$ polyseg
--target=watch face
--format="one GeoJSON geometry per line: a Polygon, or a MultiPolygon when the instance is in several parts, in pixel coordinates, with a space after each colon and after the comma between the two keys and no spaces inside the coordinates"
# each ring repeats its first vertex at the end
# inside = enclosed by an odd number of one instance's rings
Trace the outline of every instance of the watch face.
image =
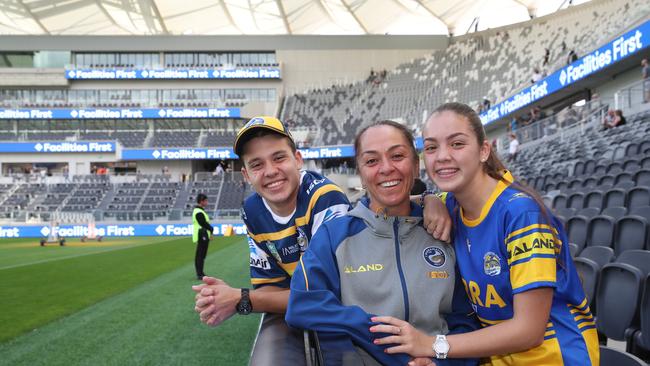
{"type": "Polygon", "coordinates": [[[449,350],[449,345],[447,341],[442,339],[437,339],[434,344],[434,350],[438,353],[446,354],[449,350]]]}
{"type": "Polygon", "coordinates": [[[237,310],[239,314],[243,315],[247,315],[251,313],[252,309],[250,302],[243,302],[239,304],[238,303],[238,308],[237,310]]]}

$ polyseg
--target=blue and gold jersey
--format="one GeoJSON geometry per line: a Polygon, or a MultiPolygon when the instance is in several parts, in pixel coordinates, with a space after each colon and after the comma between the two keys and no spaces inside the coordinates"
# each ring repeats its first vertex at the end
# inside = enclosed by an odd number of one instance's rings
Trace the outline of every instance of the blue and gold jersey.
{"type": "Polygon", "coordinates": [[[249,245],[251,282],[254,288],[266,285],[272,285],[285,288],[289,288],[291,277],[302,254],[306,249],[311,238],[321,224],[335,217],[345,214],[350,208],[350,203],[341,189],[326,178],[316,173],[309,171],[303,171],[297,199],[297,208],[290,217],[280,217],[274,214],[261,196],[255,193],[245,200],[242,212],[242,218],[247,226],[249,245]]]}
{"type": "Polygon", "coordinates": [[[507,171],[504,176],[505,182],[500,180],[476,220],[467,220],[452,193],[447,194],[445,201],[454,221],[455,246],[458,264],[465,289],[482,325],[487,327],[512,318],[514,314],[513,299],[515,294],[542,287],[554,287],[554,296],[544,341],[540,346],[523,352],[491,357],[491,364],[495,366],[508,365],[599,365],[599,348],[595,323],[569,252],[567,236],[558,220],[551,216],[552,224],[548,223],[536,202],[528,195],[509,186],[514,178],[507,171]]]}

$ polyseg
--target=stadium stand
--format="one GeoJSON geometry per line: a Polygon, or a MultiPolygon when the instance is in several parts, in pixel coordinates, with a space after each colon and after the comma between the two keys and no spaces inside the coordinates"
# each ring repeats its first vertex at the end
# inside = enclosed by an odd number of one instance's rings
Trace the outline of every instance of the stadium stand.
{"type": "Polygon", "coordinates": [[[477,105],[485,96],[494,102],[500,100],[527,84],[535,61],[531,65],[531,54],[539,53],[538,60],[541,65],[544,48],[552,49],[553,58],[547,71],[548,75],[566,63],[566,55],[572,47],[581,54],[622,32],[637,19],[644,19],[650,11],[650,5],[646,2],[638,0],[623,1],[600,1],[581,11],[560,13],[548,18],[541,18],[524,26],[516,26],[510,29],[465,36],[457,40],[446,49],[402,65],[388,72],[388,76],[379,84],[360,82],[350,85],[342,85],[289,96],[285,99],[282,115],[282,119],[294,121],[306,127],[319,126],[319,131],[313,139],[315,145],[350,144],[358,128],[373,121],[387,118],[405,121],[412,125],[417,125],[432,107],[447,101],[462,101],[472,106],[477,105]]]}

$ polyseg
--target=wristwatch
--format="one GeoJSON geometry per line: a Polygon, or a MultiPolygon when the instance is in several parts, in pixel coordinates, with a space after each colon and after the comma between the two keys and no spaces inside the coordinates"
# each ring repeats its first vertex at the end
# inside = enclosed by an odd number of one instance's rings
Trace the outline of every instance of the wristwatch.
{"type": "Polygon", "coordinates": [[[237,313],[241,315],[247,315],[251,313],[252,311],[252,304],[250,300],[249,293],[249,289],[247,288],[242,288],[241,291],[241,298],[239,302],[237,303],[236,308],[237,313]]]}
{"type": "Polygon", "coordinates": [[[447,340],[445,335],[437,335],[432,347],[433,350],[437,359],[446,359],[450,348],[450,346],[447,340]]]}

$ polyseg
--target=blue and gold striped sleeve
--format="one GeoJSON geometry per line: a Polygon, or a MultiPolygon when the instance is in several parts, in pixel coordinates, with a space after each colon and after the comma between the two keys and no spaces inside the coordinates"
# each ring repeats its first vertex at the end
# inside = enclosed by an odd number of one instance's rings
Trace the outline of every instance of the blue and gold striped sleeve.
{"type": "Polygon", "coordinates": [[[507,252],[507,260],[510,271],[510,282],[514,294],[540,287],[556,287],[556,264],[562,243],[556,229],[547,223],[540,212],[525,212],[514,217],[508,226],[505,238],[505,244],[507,252]]]}

